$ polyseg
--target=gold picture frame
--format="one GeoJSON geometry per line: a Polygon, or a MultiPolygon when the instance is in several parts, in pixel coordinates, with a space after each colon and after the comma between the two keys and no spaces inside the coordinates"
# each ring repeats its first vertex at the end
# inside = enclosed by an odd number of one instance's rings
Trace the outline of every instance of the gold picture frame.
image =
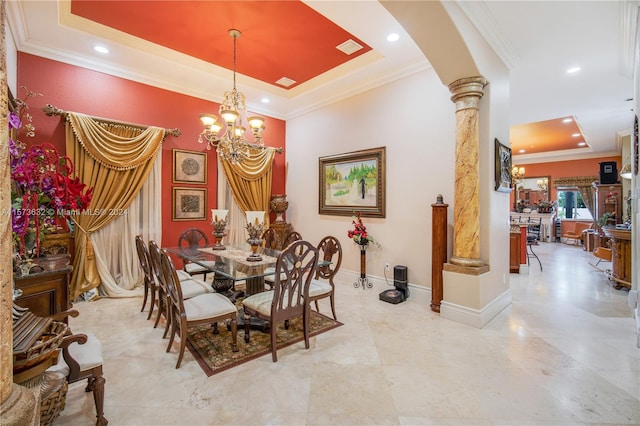
{"type": "Polygon", "coordinates": [[[207,188],[177,187],[173,187],[173,198],[172,196],[173,212],[172,217],[173,221],[205,220],[207,210],[206,206],[207,202],[207,188]]]}
{"type": "Polygon", "coordinates": [[[206,153],[177,149],[173,149],[173,183],[207,184],[207,157],[206,153]]]}
{"type": "Polygon", "coordinates": [[[362,217],[385,217],[385,193],[386,189],[385,174],[385,165],[386,147],[379,147],[370,149],[329,156],[319,158],[319,214],[346,216],[350,216],[359,211],[362,217]]]}

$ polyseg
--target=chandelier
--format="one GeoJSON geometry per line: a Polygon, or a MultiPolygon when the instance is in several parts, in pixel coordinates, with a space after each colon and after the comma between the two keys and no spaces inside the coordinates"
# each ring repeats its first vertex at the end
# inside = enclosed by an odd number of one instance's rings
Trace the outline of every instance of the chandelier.
{"type": "Polygon", "coordinates": [[[200,114],[200,118],[205,128],[200,134],[198,140],[201,143],[207,142],[207,149],[215,148],[219,157],[235,164],[242,163],[250,154],[250,149],[264,149],[264,143],[260,133],[265,129],[264,118],[255,116],[247,117],[247,121],[254,138],[254,143],[245,138],[246,129],[243,123],[243,118],[246,114],[245,95],[236,89],[236,48],[237,40],[241,35],[241,31],[231,28],[228,33],[233,39],[233,90],[224,93],[224,99],[219,108],[219,113],[224,123],[220,123],[217,116],[210,114],[200,114]],[[227,125],[223,131],[223,124],[227,125]]]}

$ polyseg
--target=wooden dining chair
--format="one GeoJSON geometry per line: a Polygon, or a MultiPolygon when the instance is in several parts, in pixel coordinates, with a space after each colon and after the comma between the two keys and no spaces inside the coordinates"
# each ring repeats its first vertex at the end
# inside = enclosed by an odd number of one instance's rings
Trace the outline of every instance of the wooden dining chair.
{"type": "Polygon", "coordinates": [[[246,298],[242,302],[245,324],[245,342],[250,343],[250,320],[252,316],[269,322],[269,327],[271,340],[272,358],[273,362],[277,362],[277,350],[276,337],[277,323],[284,321],[286,329],[288,328],[289,320],[298,317],[302,317],[305,348],[309,349],[309,317],[310,313],[308,293],[310,284],[315,274],[318,260],[318,251],[313,245],[306,241],[299,240],[284,249],[278,257],[276,264],[276,277],[273,290],[254,294],[246,298]]]}
{"type": "Polygon", "coordinates": [[[226,297],[218,293],[207,293],[187,299],[183,299],[182,287],[177,275],[173,262],[165,250],[161,250],[161,265],[167,286],[170,304],[169,312],[171,316],[171,335],[166,352],[169,352],[176,336],[180,339],[180,346],[178,358],[175,369],[179,368],[184,355],[189,328],[195,326],[203,324],[212,324],[214,334],[219,334],[218,322],[229,321],[230,325],[232,351],[236,353],[239,349],[237,343],[237,318],[238,312],[236,306],[226,297]]]}
{"type": "Polygon", "coordinates": [[[327,262],[329,264],[317,267],[315,278],[311,282],[309,292],[309,301],[315,303],[316,311],[319,311],[318,300],[324,298],[329,297],[332,312],[334,320],[337,320],[334,298],[335,292],[335,287],[334,278],[340,268],[342,260],[342,248],[338,238],[331,236],[326,236],[320,242],[317,247],[320,260],[327,262]]]}
{"type": "Polygon", "coordinates": [[[193,257],[198,255],[199,249],[209,246],[209,241],[205,233],[201,229],[195,228],[189,228],[181,233],[178,240],[178,245],[183,256],[183,270],[193,276],[198,275],[202,275],[206,281],[207,274],[212,272],[211,269],[189,260],[189,257],[193,257]]]}
{"type": "MultiPolygon", "coordinates": [[[[103,365],[102,342],[92,333],[73,334],[70,330],[58,347],[62,350],[57,363],[46,370],[45,374],[61,374],[65,376],[69,384],[87,379],[87,385],[84,392],[92,392],[96,411],[96,426],[106,426],[108,422],[104,415],[105,379],[103,373],[103,365]]],[[[59,321],[69,316],[76,317],[80,314],[75,308],[51,315],[52,319],[59,321]]]]}
{"type": "MultiPolygon", "coordinates": [[[[165,329],[163,335],[165,339],[168,333],[171,319],[171,315],[169,314],[170,304],[167,284],[162,270],[161,261],[161,252],[159,247],[154,240],[149,240],[149,256],[151,265],[157,288],[158,313],[154,325],[155,329],[158,325],[161,317],[165,316],[165,329]]],[[[183,270],[176,270],[176,274],[182,285],[183,297],[187,299],[202,294],[213,292],[213,288],[206,282],[200,279],[194,278],[183,270]]]]}
{"type": "Polygon", "coordinates": [[[278,234],[274,228],[269,228],[265,230],[261,237],[263,241],[263,247],[276,250],[279,249],[278,244],[278,234]]]}
{"type": "Polygon", "coordinates": [[[151,318],[156,302],[158,290],[151,268],[149,253],[145,243],[141,236],[139,235],[135,237],[136,248],[139,262],[144,275],[144,290],[143,303],[141,311],[142,313],[144,311],[147,301],[150,300],[149,314],[148,312],[147,320],[151,318]]]}
{"type": "Polygon", "coordinates": [[[286,248],[292,243],[299,240],[302,240],[302,237],[300,233],[296,231],[292,231],[287,234],[287,235],[284,240],[282,247],[282,250],[286,248]]]}

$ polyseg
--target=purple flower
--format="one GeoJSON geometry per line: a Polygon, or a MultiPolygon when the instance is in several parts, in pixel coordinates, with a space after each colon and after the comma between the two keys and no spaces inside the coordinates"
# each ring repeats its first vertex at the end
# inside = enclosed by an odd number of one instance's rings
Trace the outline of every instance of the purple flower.
{"type": "Polygon", "coordinates": [[[11,128],[17,129],[21,127],[21,121],[19,117],[15,113],[11,112],[10,111],[8,119],[8,122],[11,128]]]}

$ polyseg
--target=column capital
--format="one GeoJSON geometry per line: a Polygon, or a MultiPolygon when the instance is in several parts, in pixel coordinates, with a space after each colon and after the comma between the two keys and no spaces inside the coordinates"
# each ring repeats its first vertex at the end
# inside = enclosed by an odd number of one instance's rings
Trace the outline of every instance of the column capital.
{"type": "Polygon", "coordinates": [[[483,88],[489,83],[484,77],[477,76],[459,79],[448,85],[449,89],[452,94],[451,100],[456,104],[456,111],[473,108],[478,110],[479,100],[484,94],[483,88]]]}

